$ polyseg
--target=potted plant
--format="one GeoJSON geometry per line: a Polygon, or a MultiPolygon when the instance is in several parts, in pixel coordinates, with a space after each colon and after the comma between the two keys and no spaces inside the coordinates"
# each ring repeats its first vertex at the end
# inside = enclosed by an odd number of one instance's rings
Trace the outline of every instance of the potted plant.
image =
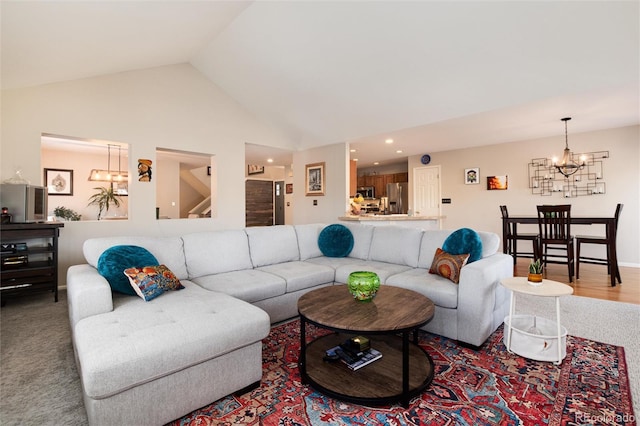
{"type": "Polygon", "coordinates": [[[543,278],[542,273],[543,275],[543,266],[540,259],[532,260],[529,266],[528,282],[534,285],[538,285],[542,282],[543,278]]]}
{"type": "Polygon", "coordinates": [[[69,221],[79,221],[82,216],[75,211],[71,209],[67,208],[63,206],[57,206],[53,211],[54,215],[58,218],[69,221]]]}
{"type": "Polygon", "coordinates": [[[88,206],[97,205],[99,209],[98,218],[100,221],[103,211],[107,212],[112,204],[119,208],[121,200],[120,196],[115,193],[112,186],[107,188],[103,187],[97,187],[93,189],[99,191],[93,195],[89,199],[88,206]]]}

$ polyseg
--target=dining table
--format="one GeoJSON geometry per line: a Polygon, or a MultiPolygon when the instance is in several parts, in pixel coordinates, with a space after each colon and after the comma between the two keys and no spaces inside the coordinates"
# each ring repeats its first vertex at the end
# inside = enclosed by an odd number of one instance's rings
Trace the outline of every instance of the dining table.
{"type": "MultiPolygon", "coordinates": [[[[607,245],[611,282],[613,288],[616,284],[616,279],[621,282],[620,274],[618,265],[616,243],[616,218],[613,216],[572,216],[570,220],[571,225],[604,225],[606,234],[614,243],[607,245]]],[[[517,224],[538,224],[538,215],[511,215],[506,218],[502,217],[503,229],[503,252],[506,253],[508,252],[507,246],[508,242],[507,238],[509,227],[512,226],[513,233],[517,233],[517,224]]],[[[580,260],[576,258],[576,263],[580,260]]]]}

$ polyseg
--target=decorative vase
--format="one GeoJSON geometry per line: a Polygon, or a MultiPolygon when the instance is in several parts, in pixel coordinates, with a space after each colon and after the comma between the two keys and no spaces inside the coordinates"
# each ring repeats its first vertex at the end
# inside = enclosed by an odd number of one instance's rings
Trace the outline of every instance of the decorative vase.
{"type": "Polygon", "coordinates": [[[350,274],[347,281],[347,285],[350,292],[357,301],[369,302],[375,297],[377,292],[380,287],[380,279],[376,273],[367,271],[357,271],[350,274]]]}
{"type": "Polygon", "coordinates": [[[528,273],[528,283],[535,286],[538,286],[542,284],[543,276],[543,274],[528,273]]]}

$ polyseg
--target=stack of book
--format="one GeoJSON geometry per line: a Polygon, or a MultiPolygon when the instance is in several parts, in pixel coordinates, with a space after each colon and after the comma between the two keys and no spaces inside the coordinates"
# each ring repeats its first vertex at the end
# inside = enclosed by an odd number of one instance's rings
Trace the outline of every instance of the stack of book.
{"type": "Polygon", "coordinates": [[[339,359],[344,363],[352,370],[357,370],[381,358],[383,354],[373,348],[369,348],[363,351],[357,352],[353,352],[343,345],[339,345],[325,351],[328,359],[339,359]]]}

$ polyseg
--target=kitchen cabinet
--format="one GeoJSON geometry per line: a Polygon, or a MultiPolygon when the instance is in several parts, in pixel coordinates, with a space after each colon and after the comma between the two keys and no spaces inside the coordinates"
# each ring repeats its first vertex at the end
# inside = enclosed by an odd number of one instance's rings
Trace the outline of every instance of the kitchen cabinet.
{"type": "Polygon", "coordinates": [[[408,182],[408,171],[403,173],[399,173],[376,175],[359,176],[357,179],[357,183],[358,187],[367,186],[371,186],[375,188],[375,192],[376,198],[385,197],[387,196],[386,191],[386,187],[388,183],[401,183],[408,182]]]}

